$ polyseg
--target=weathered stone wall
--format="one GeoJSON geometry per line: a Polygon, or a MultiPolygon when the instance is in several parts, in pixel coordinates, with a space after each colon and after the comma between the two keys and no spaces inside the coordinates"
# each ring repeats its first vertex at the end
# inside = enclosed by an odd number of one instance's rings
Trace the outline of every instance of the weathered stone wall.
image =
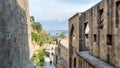
{"type": "Polygon", "coordinates": [[[77,59],[78,57],[77,67],[75,68],[94,68],[92,65],[87,62],[82,58],[78,56],[77,59]]]}
{"type": "Polygon", "coordinates": [[[58,59],[57,63],[56,68],[68,68],[65,66],[65,62],[64,64],[62,58],[58,57],[58,59]]]}
{"type": "Polygon", "coordinates": [[[69,53],[70,59],[69,57],[70,61],[69,59],[70,64],[69,62],[70,66],[68,67],[72,68],[70,67],[75,68],[76,66],[78,61],[77,57],[76,52],[79,51],[87,50],[87,47],[85,45],[85,39],[84,24],[84,13],[78,13],[76,14],[69,19],[69,53]]]}
{"type": "Polygon", "coordinates": [[[81,52],[77,52],[78,57],[76,58],[78,59],[77,66],[76,68],[113,68],[115,67],[111,65],[95,57],[91,55],[90,55],[88,51],[79,51],[81,52]]]}
{"type": "MultiPolygon", "coordinates": [[[[76,14],[72,17],[69,19],[69,29],[70,27],[69,32],[69,57],[70,55],[69,60],[70,64],[69,62],[69,68],[74,68],[72,67],[76,64],[73,63],[74,59],[76,59],[77,55],[76,57],[76,51],[77,51],[81,50],[79,48],[79,38],[80,40],[79,35],[79,15],[81,14],[78,13],[76,14]]],[[[75,62],[76,62],[76,61],[75,60],[75,62]]]]}
{"type": "MultiPolygon", "coordinates": [[[[76,18],[76,15],[69,19],[69,34],[70,44],[69,42],[70,50],[72,51],[69,51],[70,57],[71,59],[72,57],[72,61],[70,58],[71,61],[69,61],[74,63],[74,56],[76,56],[76,51],[78,50],[73,50],[76,48],[74,47],[78,47],[80,52],[81,51],[84,50],[86,44],[85,43],[85,36],[88,36],[85,33],[85,31],[82,31],[87,27],[85,26],[88,22],[89,26],[89,30],[90,29],[88,34],[89,46],[88,44],[89,48],[89,53],[94,56],[104,61],[105,62],[106,62],[113,65],[118,68],[120,67],[120,58],[119,58],[120,56],[119,51],[120,53],[120,48],[119,44],[120,45],[119,41],[120,35],[119,37],[120,29],[119,31],[120,27],[120,0],[103,0],[91,8],[84,12],[76,18]],[[79,39],[76,38],[76,42],[72,41],[73,36],[71,35],[75,34],[76,34],[76,35],[79,39]],[[76,45],[77,42],[78,43],[80,44],[76,46],[74,46],[72,45],[76,45]],[[79,29],[76,29],[76,27],[78,27],[79,24],[79,29]],[[75,28],[72,28],[73,25],[75,28]],[[77,20],[77,24],[76,22],[77,20]],[[78,31],[78,35],[77,33],[78,31]]],[[[73,64],[72,64],[71,62],[72,66],[74,66],[73,64]]],[[[77,63],[79,62],[77,61],[76,61],[77,63]]],[[[73,68],[75,67],[71,67],[73,68]]]]}
{"type": "Polygon", "coordinates": [[[28,4],[27,0],[0,0],[0,68],[33,68],[33,66],[31,62],[30,63],[31,59],[30,54],[30,50],[29,48],[31,45],[30,29],[28,29],[30,25],[28,24],[30,24],[29,19],[29,15],[28,4]]]}
{"type": "Polygon", "coordinates": [[[120,14],[120,12],[119,14],[120,9],[116,9],[119,8],[120,2],[120,1],[112,0],[104,0],[102,1],[96,5],[94,6],[90,9],[85,12],[85,17],[87,13],[90,15],[89,18],[88,18],[84,21],[88,20],[90,28],[89,37],[90,41],[89,39],[90,45],[90,53],[95,56],[107,62],[116,66],[117,67],[119,67],[120,66],[119,62],[120,64],[119,60],[120,60],[118,57],[120,57],[120,55],[118,54],[120,46],[119,48],[119,42],[116,40],[119,40],[119,23],[120,17],[119,19],[120,14]],[[96,42],[95,40],[95,36],[93,35],[96,35],[96,42]],[[112,43],[108,44],[108,41],[112,43]],[[101,26],[102,24],[102,28],[101,26]]]}
{"type": "Polygon", "coordinates": [[[112,5],[113,5],[111,9],[109,9],[109,13],[111,11],[112,14],[111,19],[112,17],[111,21],[110,18],[107,20],[110,20],[112,24],[111,28],[112,26],[112,41],[113,43],[111,47],[109,47],[109,52],[110,56],[109,54],[110,58],[110,61],[108,61],[112,64],[113,64],[118,68],[120,67],[120,57],[119,59],[120,55],[120,52],[119,54],[120,50],[120,41],[119,43],[120,37],[120,0],[115,0],[113,1],[111,0],[110,4],[112,1],[112,5]],[[114,58],[113,59],[113,57],[114,57],[114,58]]]}
{"type": "MultiPolygon", "coordinates": [[[[68,39],[61,39],[60,44],[59,42],[58,46],[60,50],[60,54],[59,54],[61,57],[63,62],[64,62],[63,65],[63,66],[67,68],[69,65],[69,52],[68,54],[69,50],[68,43],[68,39]],[[64,61],[63,61],[63,60],[64,60],[64,61]]],[[[60,61],[61,61],[61,60],[60,59],[60,61]]]]}

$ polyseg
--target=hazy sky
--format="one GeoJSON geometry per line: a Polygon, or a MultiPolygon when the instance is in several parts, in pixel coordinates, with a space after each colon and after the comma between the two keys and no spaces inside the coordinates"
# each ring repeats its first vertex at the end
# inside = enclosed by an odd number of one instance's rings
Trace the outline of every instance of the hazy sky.
{"type": "Polygon", "coordinates": [[[67,30],[68,28],[68,19],[78,12],[82,12],[88,9],[97,3],[101,1],[102,0],[29,0],[30,15],[35,17],[36,21],[40,22],[45,30],[67,30]]]}

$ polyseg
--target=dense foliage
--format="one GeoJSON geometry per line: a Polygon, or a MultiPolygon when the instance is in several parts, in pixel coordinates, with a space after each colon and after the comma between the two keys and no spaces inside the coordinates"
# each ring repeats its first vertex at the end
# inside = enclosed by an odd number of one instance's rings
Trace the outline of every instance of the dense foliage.
{"type": "Polygon", "coordinates": [[[45,53],[46,55],[45,50],[39,50],[35,52],[33,58],[34,56],[34,63],[39,66],[44,66],[45,61],[44,57],[45,53]]]}
{"type": "Polygon", "coordinates": [[[41,46],[44,44],[49,43],[53,43],[53,39],[48,35],[43,33],[38,33],[40,34],[32,32],[31,34],[32,36],[32,41],[34,41],[40,45],[41,46]]]}
{"type": "Polygon", "coordinates": [[[41,50],[37,50],[34,54],[33,56],[34,58],[34,63],[39,66],[44,66],[45,60],[44,56],[50,56],[48,55],[50,54],[43,49],[39,49],[41,50]]]}
{"type": "Polygon", "coordinates": [[[32,24],[32,28],[38,32],[40,32],[42,29],[42,25],[38,22],[32,24]]]}
{"type": "Polygon", "coordinates": [[[43,45],[43,41],[41,36],[38,34],[33,32],[31,33],[32,37],[32,41],[34,41],[40,45],[43,45]]]}

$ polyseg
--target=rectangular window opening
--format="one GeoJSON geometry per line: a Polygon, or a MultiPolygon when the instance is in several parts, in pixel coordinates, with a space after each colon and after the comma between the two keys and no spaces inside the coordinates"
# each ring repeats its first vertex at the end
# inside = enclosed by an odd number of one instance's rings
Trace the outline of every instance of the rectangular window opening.
{"type": "MultiPolygon", "coordinates": [[[[90,23],[86,22],[84,24],[84,31],[85,35],[88,34],[89,34],[89,28],[90,30],[89,24],[90,23]]],[[[87,36],[87,38],[88,38],[88,37],[87,36]]]]}
{"type": "Polygon", "coordinates": [[[14,43],[16,43],[16,36],[14,39],[14,43]]]}
{"type": "Polygon", "coordinates": [[[88,40],[88,34],[85,34],[85,36],[88,40]]]}
{"type": "Polygon", "coordinates": [[[103,19],[104,21],[103,14],[104,10],[102,8],[100,11],[99,9],[100,18],[99,25],[98,23],[98,28],[101,29],[103,28],[103,19]]]}
{"type": "Polygon", "coordinates": [[[120,5],[120,1],[118,1],[117,0],[116,5],[120,5]]]}
{"type": "Polygon", "coordinates": [[[112,36],[113,35],[109,34],[107,36],[107,45],[112,45],[112,36]]]}
{"type": "Polygon", "coordinates": [[[118,27],[119,23],[119,15],[120,5],[120,1],[116,2],[116,27],[118,27]]]}
{"type": "Polygon", "coordinates": [[[98,41],[97,40],[97,36],[98,35],[94,34],[94,42],[98,41]]]}
{"type": "Polygon", "coordinates": [[[84,31],[86,29],[88,22],[85,22],[84,25],[84,31]]]}
{"type": "Polygon", "coordinates": [[[101,9],[99,10],[100,16],[101,18],[103,14],[103,9],[101,9]]]}

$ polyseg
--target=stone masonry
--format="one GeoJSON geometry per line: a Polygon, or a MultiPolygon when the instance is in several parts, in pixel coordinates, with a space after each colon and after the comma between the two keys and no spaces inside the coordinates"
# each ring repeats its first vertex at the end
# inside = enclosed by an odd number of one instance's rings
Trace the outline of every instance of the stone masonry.
{"type": "Polygon", "coordinates": [[[55,66],[56,64],[56,68],[69,68],[69,52],[68,54],[69,50],[68,39],[66,38],[62,39],[57,40],[58,44],[57,42],[58,48],[58,53],[55,53],[54,59],[55,57],[54,62],[55,66]]]}
{"type": "Polygon", "coordinates": [[[86,47],[81,45],[84,45],[83,41],[84,42],[83,38],[84,40],[84,36],[81,35],[83,35],[82,31],[83,32],[82,30],[84,29],[80,27],[84,26],[83,25],[83,22],[82,24],[78,23],[80,22],[79,18],[81,15],[81,13],[78,13],[76,14],[72,17],[69,19],[69,57],[70,55],[69,62],[69,67],[72,68],[70,67],[75,68],[76,68],[76,62],[78,62],[77,57],[76,51],[77,53],[77,51],[86,50],[88,49],[84,48],[86,47]],[[74,60],[75,63],[73,63],[74,60]],[[82,32],[80,32],[81,30],[82,32]],[[79,46],[80,44],[81,46],[79,46]]]}
{"type": "Polygon", "coordinates": [[[28,1],[26,0],[0,0],[0,68],[33,68],[33,65],[31,64],[30,49],[29,50],[31,40],[30,33],[30,31],[29,26],[30,28],[29,18],[28,1]]]}
{"type": "Polygon", "coordinates": [[[75,14],[74,16],[69,19],[69,44],[70,48],[69,52],[70,56],[69,58],[70,62],[70,68],[120,68],[120,48],[119,44],[120,45],[119,41],[120,37],[120,0],[103,0],[91,8],[87,10],[84,12],[75,14]]]}

